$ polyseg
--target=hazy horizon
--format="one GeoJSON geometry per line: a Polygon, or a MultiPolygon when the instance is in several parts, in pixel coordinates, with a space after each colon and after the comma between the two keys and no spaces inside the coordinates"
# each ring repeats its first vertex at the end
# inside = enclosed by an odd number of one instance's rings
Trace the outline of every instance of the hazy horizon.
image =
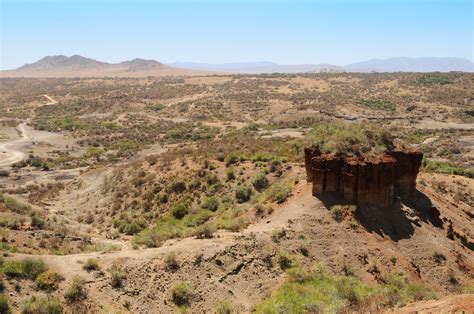
{"type": "Polygon", "coordinates": [[[1,69],[14,69],[26,63],[31,63],[49,55],[78,55],[102,61],[113,63],[135,58],[152,59],[165,63],[186,62],[215,64],[266,61],[281,64],[326,64],[343,65],[373,59],[385,59],[395,57],[456,57],[473,61],[472,1],[464,0],[447,1],[431,0],[381,2],[373,0],[350,1],[346,0],[322,1],[230,1],[223,3],[211,0],[148,1],[140,0],[133,3],[117,0],[103,0],[99,1],[79,0],[65,2],[57,0],[1,0],[1,69]]]}

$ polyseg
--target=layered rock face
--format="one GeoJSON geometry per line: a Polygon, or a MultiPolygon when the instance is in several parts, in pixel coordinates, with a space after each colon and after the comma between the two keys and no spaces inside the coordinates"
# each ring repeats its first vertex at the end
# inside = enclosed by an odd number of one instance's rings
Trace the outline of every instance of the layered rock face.
{"type": "Polygon", "coordinates": [[[376,157],[337,156],[333,154],[323,154],[315,148],[305,148],[305,164],[308,181],[313,183],[313,195],[320,196],[328,194],[354,204],[381,207],[390,207],[393,203],[395,196],[407,199],[415,195],[416,189],[416,178],[421,165],[422,153],[412,149],[400,148],[395,147],[393,151],[376,157]]]}

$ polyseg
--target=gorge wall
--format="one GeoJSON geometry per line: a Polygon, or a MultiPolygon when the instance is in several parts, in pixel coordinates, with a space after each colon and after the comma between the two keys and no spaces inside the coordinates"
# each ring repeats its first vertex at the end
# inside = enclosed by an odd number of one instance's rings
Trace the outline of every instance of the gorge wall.
{"type": "Polygon", "coordinates": [[[366,205],[378,207],[389,207],[393,204],[395,195],[406,200],[416,194],[416,178],[420,168],[423,154],[415,149],[403,147],[396,147],[391,151],[379,156],[345,156],[323,153],[309,146],[305,151],[305,164],[308,181],[313,183],[313,195],[318,196],[331,195],[335,197],[357,205],[366,205]]]}

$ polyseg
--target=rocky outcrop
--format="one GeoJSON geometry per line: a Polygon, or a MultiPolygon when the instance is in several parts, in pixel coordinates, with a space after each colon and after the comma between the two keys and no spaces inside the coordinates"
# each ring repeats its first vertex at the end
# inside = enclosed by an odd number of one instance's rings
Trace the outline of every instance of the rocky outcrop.
{"type": "Polygon", "coordinates": [[[381,207],[388,207],[392,205],[395,197],[410,198],[416,194],[416,178],[421,165],[422,153],[415,150],[395,146],[394,150],[379,156],[347,156],[322,153],[316,149],[310,148],[305,148],[305,164],[308,181],[313,183],[313,195],[317,196],[330,195],[354,204],[381,207]]]}

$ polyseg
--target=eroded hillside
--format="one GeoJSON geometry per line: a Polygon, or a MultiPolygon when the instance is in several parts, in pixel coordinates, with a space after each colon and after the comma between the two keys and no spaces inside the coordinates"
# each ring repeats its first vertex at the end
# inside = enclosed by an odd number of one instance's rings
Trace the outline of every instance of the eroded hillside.
{"type": "MultiPolygon", "coordinates": [[[[10,157],[0,155],[0,221],[4,256],[1,262],[3,293],[0,303],[19,310],[48,307],[68,312],[149,313],[176,311],[234,313],[255,311],[259,313],[370,310],[398,311],[407,303],[472,293],[474,276],[473,229],[473,165],[472,74],[340,74],[203,76],[174,78],[106,79],[2,79],[0,86],[1,125],[0,136],[5,155],[19,154],[21,161],[9,164],[10,157]],[[305,165],[304,147],[317,144],[325,157],[349,153],[361,163],[381,154],[398,161],[386,145],[402,142],[423,154],[412,173],[406,172],[411,159],[394,165],[392,181],[382,172],[376,176],[409,193],[409,201],[387,192],[383,198],[392,210],[375,210],[366,204],[350,203],[315,193],[305,165]]],[[[467,311],[473,308],[471,296],[461,296],[467,311]]],[[[318,174],[330,168],[317,166],[318,174]]],[[[323,175],[323,185],[331,181],[323,175]]]]}

